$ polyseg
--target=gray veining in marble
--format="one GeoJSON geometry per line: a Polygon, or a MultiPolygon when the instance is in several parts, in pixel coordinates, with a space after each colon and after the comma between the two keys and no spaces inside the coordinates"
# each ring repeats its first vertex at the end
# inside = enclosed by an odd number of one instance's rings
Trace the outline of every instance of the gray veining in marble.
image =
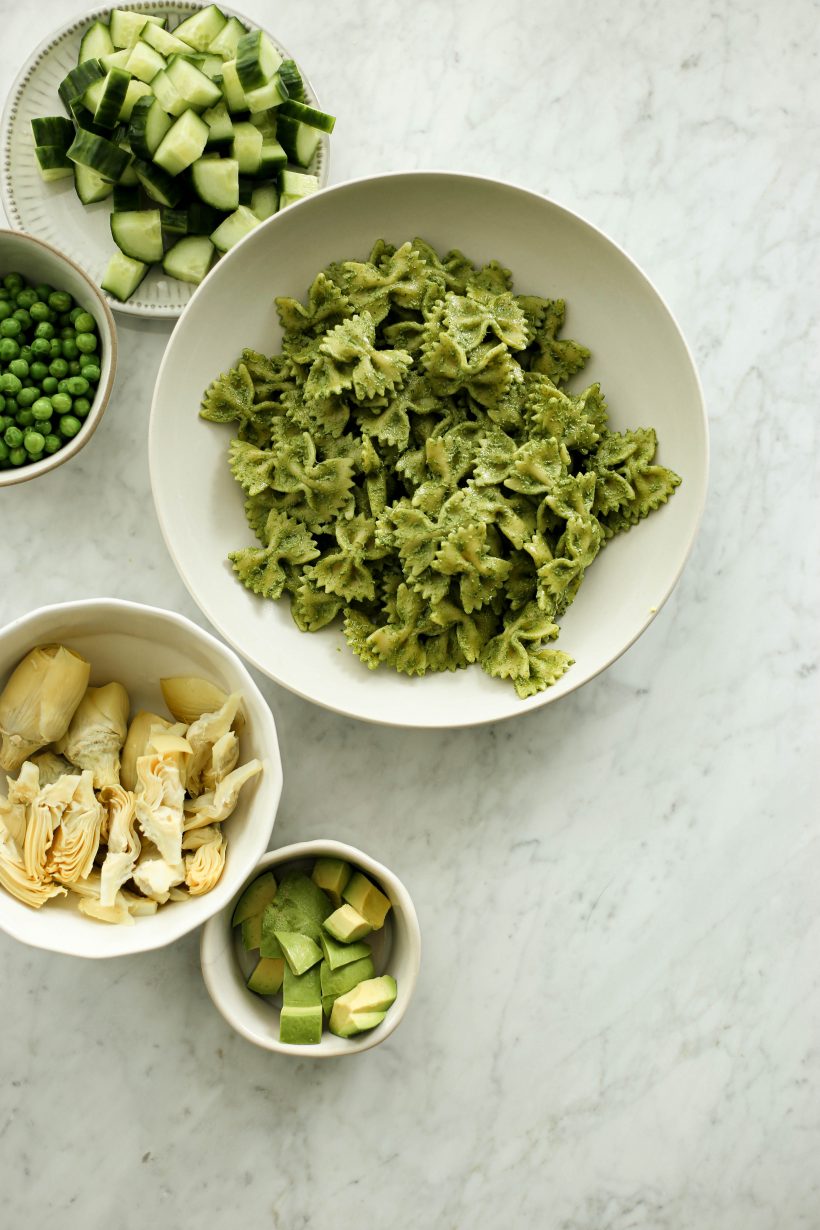
{"type": "MultiPolygon", "coordinates": [[[[240,1040],[213,1009],[200,977],[195,935],[160,953],[97,965],[31,951],[0,935],[4,1018],[0,1092],[2,1224],[12,1230],[143,1226],[315,1230],[380,1225],[409,1230],[518,1227],[575,1230],[817,1230],[820,1225],[820,926],[817,743],[817,464],[818,313],[817,4],[808,0],[659,3],[346,0],[242,1],[248,16],[265,19],[306,66],[323,101],[341,117],[333,140],[332,179],[418,166],[486,172],[549,193],[602,227],[645,267],[678,316],[702,370],[713,432],[713,478],[702,534],[678,590],[638,644],[602,677],[557,705],[505,726],[442,735],[374,729],[319,710],[265,682],[280,731],[286,782],[275,842],[326,835],[358,842],[401,874],[417,901],[425,948],[418,994],[402,1027],[384,1046],[351,1061],[314,1065],[274,1057],[240,1040]]],[[[121,362],[115,400],[94,440],[77,460],[41,481],[2,492],[2,622],[49,601],[107,594],[166,605],[198,617],[163,547],[150,496],[145,448],[150,393],[169,328],[120,318],[121,362]]],[[[1,1],[0,84],[4,93],[30,49],[77,10],[69,0],[1,1]]]]}

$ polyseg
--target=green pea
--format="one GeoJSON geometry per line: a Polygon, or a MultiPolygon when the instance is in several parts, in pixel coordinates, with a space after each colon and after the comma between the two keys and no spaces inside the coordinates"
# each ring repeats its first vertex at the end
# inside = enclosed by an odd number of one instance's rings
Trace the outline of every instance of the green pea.
{"type": "Polygon", "coordinates": [[[28,309],[32,320],[37,322],[50,321],[53,314],[46,303],[37,301],[28,309]]]}
{"type": "Polygon", "coordinates": [[[44,378],[41,383],[41,386],[43,393],[50,397],[57,392],[58,384],[57,378],[50,375],[44,378]]]}
{"type": "Polygon", "coordinates": [[[48,368],[45,363],[36,361],[31,364],[30,373],[34,380],[41,381],[48,376],[48,368]]]}
{"type": "Polygon", "coordinates": [[[60,329],[60,338],[64,340],[70,339],[74,339],[75,335],[75,330],[71,326],[67,326],[60,329]]]}
{"type": "Polygon", "coordinates": [[[13,360],[9,364],[9,372],[22,380],[29,376],[29,365],[25,358],[21,357],[13,360]]]}
{"type": "Polygon", "coordinates": [[[30,344],[32,355],[36,357],[50,355],[50,343],[48,339],[41,337],[35,337],[30,344]]]}
{"type": "Polygon", "coordinates": [[[35,330],[35,338],[51,340],[55,337],[55,330],[54,325],[47,321],[41,321],[37,326],[35,330]]]}
{"type": "MultiPolygon", "coordinates": [[[[77,334],[75,341],[78,348],[82,353],[90,353],[96,350],[98,343],[97,337],[93,334],[89,332],[81,332],[77,334]]],[[[2,329],[2,324],[0,324],[0,329],[2,329]]]]}
{"type": "Polygon", "coordinates": [[[61,357],[62,353],[62,341],[54,337],[49,343],[50,349],[50,358],[53,359],[61,357]]]}
{"type": "Polygon", "coordinates": [[[3,280],[3,284],[7,291],[12,295],[16,295],[23,287],[25,283],[23,277],[17,273],[11,273],[4,276],[3,280]]]}
{"type": "Polygon", "coordinates": [[[85,364],[81,369],[83,377],[91,383],[97,383],[100,378],[100,369],[98,365],[94,364],[85,364]]]}
{"type": "Polygon", "coordinates": [[[88,399],[80,397],[74,400],[72,409],[75,416],[79,418],[84,418],[89,412],[91,407],[91,403],[88,399]]]}
{"type": "Polygon", "coordinates": [[[59,422],[59,429],[62,435],[66,438],[73,438],[79,431],[82,425],[79,419],[72,415],[64,415],[59,422]]]}
{"type": "Polygon", "coordinates": [[[25,433],[23,444],[26,450],[30,454],[42,454],[45,443],[45,437],[38,431],[32,430],[25,433]]]}
{"type": "Polygon", "coordinates": [[[8,362],[19,356],[20,352],[20,345],[12,338],[3,336],[0,340],[0,360],[8,362]]]}
{"type": "Polygon", "coordinates": [[[52,433],[48,433],[45,437],[44,449],[46,453],[53,454],[60,449],[62,442],[58,436],[52,433]]]}
{"type": "Polygon", "coordinates": [[[73,360],[77,359],[79,352],[76,342],[73,336],[68,336],[63,342],[63,356],[67,359],[73,360]]]}
{"type": "Polygon", "coordinates": [[[0,463],[8,461],[9,454],[9,450],[7,446],[4,441],[0,440],[0,463]]]}
{"type": "Polygon", "coordinates": [[[0,300],[0,320],[3,320],[11,316],[13,310],[10,304],[5,300],[0,300]]]}
{"type": "Polygon", "coordinates": [[[58,392],[51,397],[51,405],[56,413],[63,415],[68,413],[72,407],[72,399],[65,394],[58,392]]]}
{"type": "Polygon", "coordinates": [[[54,291],[48,297],[48,304],[51,309],[56,312],[67,312],[71,310],[74,304],[73,298],[67,292],[61,291],[54,291]]]}
{"type": "Polygon", "coordinates": [[[75,375],[63,382],[66,387],[64,391],[61,387],[59,390],[61,392],[65,391],[72,396],[81,396],[88,392],[90,385],[86,377],[75,375]]]}
{"type": "Polygon", "coordinates": [[[20,321],[13,316],[0,321],[0,336],[7,338],[16,338],[22,331],[22,326],[20,321]]]}
{"type": "Polygon", "coordinates": [[[38,421],[46,421],[51,418],[52,412],[52,402],[47,398],[40,398],[31,406],[31,410],[34,420],[38,421]]]}
{"type": "Polygon", "coordinates": [[[64,379],[68,374],[68,364],[64,358],[56,358],[49,365],[49,374],[59,379],[64,379]]]}
{"type": "Polygon", "coordinates": [[[26,309],[20,308],[15,310],[12,318],[18,320],[24,332],[31,328],[32,322],[32,318],[26,309]]]}
{"type": "Polygon", "coordinates": [[[4,412],[8,415],[15,416],[18,411],[19,407],[18,403],[15,397],[11,396],[6,396],[3,400],[3,406],[4,412]]]}
{"type": "Polygon", "coordinates": [[[59,324],[63,329],[73,324],[70,311],[59,314],[57,318],[59,324]]]}
{"type": "Polygon", "coordinates": [[[0,390],[5,394],[15,395],[22,389],[22,382],[19,377],[9,370],[0,377],[0,390]]]}
{"type": "Polygon", "coordinates": [[[23,464],[29,459],[23,447],[19,446],[10,450],[9,459],[13,466],[19,466],[23,464]]]}
{"type": "Polygon", "coordinates": [[[17,402],[19,407],[26,408],[32,407],[39,397],[39,390],[35,387],[26,387],[21,390],[17,396],[17,402]]]}
{"type": "Polygon", "coordinates": [[[23,436],[23,432],[16,426],[13,425],[6,428],[3,436],[3,440],[9,448],[13,449],[22,444],[23,436]]]}
{"type": "Polygon", "coordinates": [[[13,425],[13,420],[0,412],[0,439],[7,426],[13,425]]]}
{"type": "Polygon", "coordinates": [[[73,322],[78,333],[92,332],[96,331],[96,322],[93,316],[87,312],[82,312],[75,318],[73,322]]]}
{"type": "Polygon", "coordinates": [[[75,359],[74,359],[69,362],[69,372],[70,376],[78,376],[81,370],[79,362],[75,359]]]}
{"type": "Polygon", "coordinates": [[[29,408],[24,410],[19,410],[16,416],[16,422],[19,427],[26,428],[31,427],[35,420],[33,413],[29,408]]]}
{"type": "Polygon", "coordinates": [[[27,288],[20,291],[17,295],[15,300],[17,307],[28,309],[37,301],[38,297],[36,290],[31,288],[27,288]]]}

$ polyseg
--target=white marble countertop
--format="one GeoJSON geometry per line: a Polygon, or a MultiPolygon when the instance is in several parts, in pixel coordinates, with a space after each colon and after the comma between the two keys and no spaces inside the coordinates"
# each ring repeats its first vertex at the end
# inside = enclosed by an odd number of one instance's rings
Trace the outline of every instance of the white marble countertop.
{"type": "MultiPolygon", "coordinates": [[[[480,171],[545,191],[602,227],[644,265],[678,316],[700,363],[712,421],[713,477],[703,531],[678,590],[639,643],[606,674],[559,704],[500,727],[445,734],[376,729],[323,712],[265,682],[280,731],[286,781],[274,842],[329,835],[359,843],[403,877],[417,902],[425,945],[419,988],[405,1023],[387,1044],[352,1061],[298,1063],[258,1050],[234,1034],[213,1008],[200,978],[197,935],[161,952],[100,965],[47,955],[0,936],[4,1018],[0,1092],[2,1223],[11,1230],[106,1226],[312,1228],[384,1225],[407,1230],[520,1227],[556,1230],[815,1230],[820,1224],[820,1047],[817,785],[816,556],[808,477],[817,420],[817,176],[816,3],[695,0],[686,5],[580,3],[278,0],[273,28],[307,68],[322,99],[342,117],[332,144],[332,179],[418,166],[480,171]]],[[[121,360],[115,398],[94,440],[78,459],[41,481],[0,492],[3,533],[0,622],[47,602],[102,594],[145,600],[198,617],[165,551],[152,508],[145,452],[150,394],[169,328],[119,318],[121,360]]],[[[70,0],[0,1],[0,95],[39,39],[78,11],[70,0]]],[[[247,15],[263,20],[271,5],[241,0],[247,15]]]]}

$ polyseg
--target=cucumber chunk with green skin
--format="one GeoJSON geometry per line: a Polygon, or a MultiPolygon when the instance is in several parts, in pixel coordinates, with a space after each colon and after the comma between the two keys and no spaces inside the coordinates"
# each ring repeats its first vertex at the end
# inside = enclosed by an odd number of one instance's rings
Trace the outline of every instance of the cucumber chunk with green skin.
{"type": "Polygon", "coordinates": [[[258,962],[246,982],[248,989],[262,996],[269,996],[277,994],[281,988],[283,982],[285,962],[282,958],[266,958],[262,957],[258,962]]]}
{"type": "Polygon", "coordinates": [[[275,898],[277,891],[277,882],[272,872],[265,872],[252,881],[243,892],[237,902],[232,917],[232,925],[237,926],[256,913],[261,913],[268,904],[275,898]]]}
{"type": "Polygon", "coordinates": [[[152,263],[162,259],[163,249],[160,211],[156,209],[111,213],[111,232],[115,242],[122,252],[133,259],[147,263],[152,263]]]}
{"type": "Polygon", "coordinates": [[[294,975],[286,962],[284,971],[283,990],[283,1005],[293,1007],[307,1007],[312,1006],[321,1007],[321,990],[320,971],[318,965],[312,967],[302,975],[294,975]]]}
{"type": "MultiPolygon", "coordinates": [[[[88,167],[74,164],[74,170],[75,190],[81,202],[86,205],[98,202],[105,199],[113,193],[123,190],[120,185],[115,185],[104,179],[88,167]]],[[[116,197],[113,205],[116,209],[116,197]]]]}
{"type": "Polygon", "coordinates": [[[208,146],[229,144],[233,139],[233,124],[224,99],[220,99],[214,106],[202,113],[202,118],[208,125],[209,129],[208,146]]]}
{"type": "Polygon", "coordinates": [[[326,893],[335,909],[339,908],[342,904],[341,893],[346,886],[352,874],[352,869],[349,863],[342,859],[326,857],[317,859],[314,865],[311,878],[316,885],[326,893]]]}
{"type": "Polygon", "coordinates": [[[136,103],[143,97],[148,97],[152,95],[151,87],[145,83],[137,79],[132,79],[129,83],[119,116],[119,120],[126,123],[130,120],[136,103]]]}
{"type": "Polygon", "coordinates": [[[247,32],[245,26],[235,17],[231,16],[213,40],[209,43],[209,51],[220,56],[223,60],[230,59],[235,59],[236,51],[240,38],[247,32]]]}
{"type": "Polygon", "coordinates": [[[182,186],[179,181],[151,162],[138,159],[133,163],[136,178],[148,196],[162,206],[173,208],[178,204],[182,195],[182,186]]]}
{"type": "Polygon", "coordinates": [[[278,931],[275,934],[284,956],[292,972],[296,975],[301,975],[322,960],[322,952],[319,946],[309,937],[298,932],[278,931]]]}
{"type": "Polygon", "coordinates": [[[246,93],[263,86],[270,81],[282,62],[282,58],[264,31],[257,29],[242,35],[237,46],[235,59],[238,77],[243,89],[246,93]]]}
{"type": "Polygon", "coordinates": [[[114,51],[114,47],[107,24],[97,21],[88,28],[81,40],[78,58],[78,65],[92,59],[99,58],[114,51]]]}
{"type": "Polygon", "coordinates": [[[347,993],[363,981],[374,977],[375,971],[372,956],[368,956],[347,964],[332,971],[327,962],[323,960],[320,967],[320,980],[324,1008],[326,999],[334,1000],[347,993]]]}
{"type": "Polygon", "coordinates": [[[109,23],[109,31],[112,43],[115,48],[129,48],[135,43],[149,18],[146,14],[123,9],[114,9],[111,13],[109,23]]]}
{"type": "Polygon", "coordinates": [[[70,109],[76,128],[92,133],[99,136],[110,138],[111,135],[109,131],[102,128],[94,123],[93,115],[80,99],[73,101],[70,105],[70,109]]]}
{"type": "MultiPolygon", "coordinates": [[[[109,192],[113,191],[112,208],[114,212],[134,211],[141,208],[141,195],[139,186],[125,185],[119,183],[114,185],[108,185],[109,192]]],[[[88,172],[86,168],[77,168],[78,171],[82,170],[86,173],[93,174],[88,172]]]]}
{"type": "Polygon", "coordinates": [[[72,176],[74,167],[72,162],[68,158],[65,150],[55,146],[35,146],[35,152],[42,180],[46,182],[52,182],[72,176]]]}
{"type": "Polygon", "coordinates": [[[185,54],[190,50],[188,45],[163,28],[154,24],[147,24],[143,29],[140,36],[141,40],[145,42],[164,57],[169,57],[175,54],[185,54]]]}
{"type": "Polygon", "coordinates": [[[237,161],[239,174],[246,175],[255,175],[259,168],[262,156],[263,136],[259,129],[249,122],[240,122],[233,125],[234,135],[231,148],[232,158],[237,161]]]}
{"type": "Polygon", "coordinates": [[[321,141],[321,131],[283,114],[277,121],[277,137],[291,161],[302,167],[309,166],[321,141]]]}
{"type": "Polygon", "coordinates": [[[336,117],[327,114],[300,101],[288,99],[281,104],[281,115],[287,116],[326,133],[331,133],[335,127],[336,117]]]}
{"type": "Polygon", "coordinates": [[[228,19],[214,3],[187,18],[175,28],[174,33],[176,38],[185,42],[196,51],[206,51],[224,28],[228,19]]]}
{"type": "Polygon", "coordinates": [[[209,79],[214,80],[218,77],[221,79],[223,65],[223,61],[221,57],[217,55],[206,54],[201,56],[197,65],[200,71],[209,79]]]}
{"type": "Polygon", "coordinates": [[[128,139],[134,153],[141,158],[150,160],[173,122],[151,93],[137,101],[131,114],[128,131],[128,139]]]}
{"type": "MultiPolygon", "coordinates": [[[[258,913],[244,920],[241,925],[241,932],[243,945],[248,952],[260,948],[263,938],[263,913],[258,913]]],[[[261,952],[261,956],[276,956],[281,954],[261,952]]]]}
{"type": "Polygon", "coordinates": [[[90,59],[68,73],[58,88],[58,94],[65,107],[70,110],[70,104],[74,101],[81,98],[94,81],[104,78],[106,74],[106,70],[98,59],[90,59]]]}
{"type": "Polygon", "coordinates": [[[342,943],[352,943],[361,939],[373,930],[372,926],[350,905],[344,904],[323,921],[323,929],[333,938],[342,943]]]}
{"type": "Polygon", "coordinates": [[[188,210],[186,208],[166,209],[161,210],[163,235],[167,235],[184,236],[189,234],[188,210]]]}
{"type": "Polygon", "coordinates": [[[122,253],[118,251],[111,257],[101,280],[101,287],[121,301],[125,301],[132,295],[144,278],[148,271],[148,264],[133,260],[122,253]]]}
{"type": "Polygon", "coordinates": [[[203,157],[191,165],[191,183],[198,197],[204,202],[219,210],[231,212],[239,206],[239,164],[235,159],[225,158],[208,159],[203,157]]]}
{"type": "Polygon", "coordinates": [[[170,61],[166,70],[166,76],[189,107],[197,111],[201,111],[215,105],[221,98],[221,87],[209,78],[188,58],[181,56],[174,56],[170,61]]]}
{"type": "Polygon", "coordinates": [[[163,259],[163,270],[167,275],[192,284],[199,284],[206,276],[215,252],[214,246],[207,236],[186,235],[168,250],[163,259]]]}
{"type": "Polygon", "coordinates": [[[52,146],[68,150],[74,138],[74,124],[68,119],[61,116],[45,117],[31,119],[31,124],[34,141],[36,146],[52,146]]]}
{"type": "Polygon", "coordinates": [[[251,196],[249,207],[259,220],[263,221],[272,216],[278,211],[279,203],[279,194],[275,184],[262,184],[253,188],[251,196]]]}
{"type": "Polygon", "coordinates": [[[279,182],[280,190],[284,193],[288,193],[294,196],[307,196],[317,191],[319,186],[318,177],[300,172],[288,168],[281,171],[279,182]]]}
{"type": "Polygon", "coordinates": [[[263,178],[272,177],[287,164],[287,156],[281,145],[274,139],[264,139],[262,146],[260,160],[256,173],[256,177],[263,178]]]}
{"type": "Polygon", "coordinates": [[[131,48],[124,48],[104,55],[99,58],[106,71],[110,71],[113,68],[125,69],[127,65],[131,52],[131,48]]]}
{"type": "Polygon", "coordinates": [[[197,160],[205,150],[208,134],[208,126],[193,110],[187,110],[179,117],[165,136],[154,154],[154,162],[172,175],[176,175],[197,160]]]}
{"type": "Polygon", "coordinates": [[[302,77],[297,65],[292,59],[283,60],[278,70],[281,79],[287,91],[289,98],[297,101],[304,102],[306,98],[302,77]]]}
{"type": "Polygon", "coordinates": [[[277,107],[287,99],[287,91],[278,73],[270,81],[254,90],[245,90],[245,100],[250,111],[257,112],[272,108],[277,107]]]}
{"type": "Polygon", "coordinates": [[[179,117],[187,108],[187,102],[181,97],[173,82],[168,78],[167,69],[157,74],[151,84],[152,91],[162,109],[171,117],[179,117]]]}
{"type": "Polygon", "coordinates": [[[259,225],[260,221],[247,206],[240,205],[236,211],[228,216],[211,234],[211,240],[221,253],[227,251],[259,225]]]}
{"type": "Polygon", "coordinates": [[[157,74],[166,68],[166,60],[161,54],[147,43],[140,39],[130,51],[126,65],[126,69],[135,77],[149,84],[157,74]]]}
{"type": "Polygon", "coordinates": [[[110,70],[101,83],[95,83],[85,95],[85,99],[90,102],[90,97],[97,89],[99,93],[94,114],[94,122],[102,127],[113,128],[118,124],[121,109],[124,102],[131,78],[127,70],[114,68],[110,70]]]}
{"type": "Polygon", "coordinates": [[[232,60],[224,62],[221,86],[222,93],[228,109],[232,115],[249,110],[246,98],[237,74],[236,62],[232,60]]]}
{"type": "Polygon", "coordinates": [[[82,129],[78,129],[74,140],[67,153],[68,158],[75,163],[88,166],[104,178],[114,182],[119,181],[131,162],[131,155],[113,142],[82,129]]]}
{"type": "Polygon", "coordinates": [[[322,1010],[320,1005],[312,1007],[283,1007],[280,1013],[280,1029],[279,1038],[280,1042],[292,1045],[316,1045],[321,1042],[322,1028],[322,1010]]]}
{"type": "Polygon", "coordinates": [[[347,944],[339,942],[324,931],[319,940],[324,959],[332,971],[343,966],[372,955],[370,945],[362,941],[347,944]]]}
{"type": "Polygon", "coordinates": [[[391,908],[391,903],[388,897],[384,894],[366,877],[359,871],[355,871],[348,882],[342,894],[343,900],[350,905],[376,930],[382,927],[387,914],[391,908]]]}
{"type": "Polygon", "coordinates": [[[187,208],[188,220],[188,233],[196,235],[210,235],[224,219],[226,215],[199,201],[190,201],[187,208]]]}

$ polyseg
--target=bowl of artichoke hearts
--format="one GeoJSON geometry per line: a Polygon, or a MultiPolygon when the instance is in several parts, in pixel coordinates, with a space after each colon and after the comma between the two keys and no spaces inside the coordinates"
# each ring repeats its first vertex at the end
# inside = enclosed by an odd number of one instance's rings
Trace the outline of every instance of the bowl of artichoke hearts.
{"type": "Polygon", "coordinates": [[[41,608],[0,630],[0,928],[22,942],[53,951],[83,957],[119,956],[164,946],[205,922],[231,899],[268,846],[282,788],[282,773],[275,724],[267,703],[238,657],[217,639],[179,614],[125,601],[96,599],[41,608]]]}

